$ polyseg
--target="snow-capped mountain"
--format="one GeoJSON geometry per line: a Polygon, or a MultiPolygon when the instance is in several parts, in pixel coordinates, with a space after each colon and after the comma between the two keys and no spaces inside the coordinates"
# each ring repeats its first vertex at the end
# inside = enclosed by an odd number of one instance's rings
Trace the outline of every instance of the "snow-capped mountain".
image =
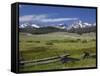
{"type": "Polygon", "coordinates": [[[48,25],[41,25],[43,24],[39,25],[41,24],[28,23],[24,23],[19,26],[19,28],[26,28],[27,27],[39,29],[40,28],[51,27],[56,28],[62,30],[69,30],[75,28],[73,29],[81,28],[85,28],[93,26],[96,26],[96,23],[92,24],[91,24],[87,22],[82,22],[81,20],[77,20],[79,21],[76,21],[70,25],[68,25],[64,23],[57,24],[55,25],[56,24],[48,25]]]}
{"type": "Polygon", "coordinates": [[[24,28],[28,26],[29,25],[25,23],[20,25],[19,24],[19,28],[24,28]]]}
{"type": "Polygon", "coordinates": [[[83,23],[84,28],[85,27],[88,26],[89,27],[93,25],[88,23],[84,22],[86,23],[83,23]]]}
{"type": "Polygon", "coordinates": [[[84,22],[84,23],[80,20],[75,22],[74,23],[67,28],[67,29],[76,28],[84,28],[94,26],[96,26],[95,22],[94,24],[87,23],[89,22],[84,22]]]}
{"type": "Polygon", "coordinates": [[[96,23],[94,23],[93,26],[96,26],[96,23]]]}
{"type": "Polygon", "coordinates": [[[41,27],[35,24],[30,25],[35,28],[39,28],[41,27]]]}
{"type": "Polygon", "coordinates": [[[66,29],[68,26],[65,24],[58,24],[53,26],[53,27],[60,29],[66,29]]]}
{"type": "Polygon", "coordinates": [[[19,26],[21,32],[26,32],[24,33],[28,32],[26,33],[39,34],[44,34],[54,32],[66,32],[77,33],[81,34],[84,33],[95,32],[96,30],[96,23],[92,24],[91,24],[87,22],[83,22],[80,20],[78,21],[76,21],[70,25],[68,25],[64,23],[60,24],[62,23],[58,24],[54,24],[50,25],[52,24],[48,25],[50,24],[46,25],[40,24],[28,23],[24,23],[19,26]]]}
{"type": "Polygon", "coordinates": [[[23,24],[22,24],[18,27],[20,28],[24,28],[29,26],[35,28],[39,28],[41,27],[36,24],[31,24],[25,23],[23,24]]]}

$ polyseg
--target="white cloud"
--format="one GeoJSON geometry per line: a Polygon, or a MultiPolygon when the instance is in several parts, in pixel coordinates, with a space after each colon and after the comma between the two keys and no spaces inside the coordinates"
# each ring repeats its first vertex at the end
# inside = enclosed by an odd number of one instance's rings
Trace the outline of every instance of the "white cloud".
{"type": "Polygon", "coordinates": [[[33,16],[31,15],[27,15],[25,16],[21,16],[19,19],[20,22],[23,22],[32,20],[33,16]]]}
{"type": "Polygon", "coordinates": [[[32,21],[36,22],[35,21],[47,23],[45,22],[55,22],[66,21],[73,20],[77,20],[77,18],[47,18],[50,17],[50,16],[43,14],[41,15],[29,15],[21,16],[19,19],[20,22],[25,22],[32,21]]]}
{"type": "Polygon", "coordinates": [[[24,15],[26,16],[21,16],[19,19],[20,22],[25,22],[32,21],[36,21],[37,20],[38,21],[42,19],[46,18],[46,15],[24,15]]]}
{"type": "Polygon", "coordinates": [[[40,21],[45,22],[55,22],[66,21],[73,20],[77,20],[77,18],[56,18],[54,19],[44,19],[40,21]]]}

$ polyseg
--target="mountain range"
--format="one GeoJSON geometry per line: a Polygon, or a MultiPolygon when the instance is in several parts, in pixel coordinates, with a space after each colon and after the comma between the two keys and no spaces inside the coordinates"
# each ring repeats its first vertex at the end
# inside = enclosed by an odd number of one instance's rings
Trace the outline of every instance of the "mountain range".
{"type": "Polygon", "coordinates": [[[28,33],[33,33],[33,34],[36,33],[37,34],[37,33],[40,33],[41,34],[41,33],[58,32],[58,31],[74,32],[74,33],[76,32],[77,33],[77,32],[85,32],[88,31],[88,32],[92,32],[93,31],[93,32],[96,31],[96,23],[92,24],[85,22],[84,23],[81,20],[77,21],[70,25],[64,24],[62,23],[62,24],[53,25],[51,26],[52,25],[44,26],[39,24],[33,24],[33,23],[23,23],[23,24],[19,25],[19,28],[21,32],[28,32],[28,33]],[[92,30],[91,30],[92,29],[92,30]],[[90,30],[91,30],[91,31],[90,30]]]}

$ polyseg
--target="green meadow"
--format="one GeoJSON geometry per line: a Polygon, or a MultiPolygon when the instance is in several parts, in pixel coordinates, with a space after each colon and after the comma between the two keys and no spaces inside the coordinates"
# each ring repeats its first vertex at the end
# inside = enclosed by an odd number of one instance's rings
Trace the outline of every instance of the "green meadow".
{"type": "Polygon", "coordinates": [[[19,50],[20,58],[21,58],[26,61],[30,60],[34,60],[46,58],[55,56],[59,56],[65,54],[70,54],[70,57],[76,58],[80,59],[80,61],[64,63],[64,64],[60,61],[55,62],[46,64],[29,66],[24,66],[24,64],[21,68],[20,66],[20,71],[28,71],[45,70],[62,69],[81,68],[92,67],[96,67],[96,58],[90,58],[82,59],[84,53],[83,52],[85,51],[90,53],[91,54],[96,54],[96,34],[91,32],[92,33],[87,33],[80,35],[73,33],[61,32],[57,32],[45,34],[34,35],[33,33],[33,35],[25,33],[21,33],[20,31],[19,36],[19,50]]]}

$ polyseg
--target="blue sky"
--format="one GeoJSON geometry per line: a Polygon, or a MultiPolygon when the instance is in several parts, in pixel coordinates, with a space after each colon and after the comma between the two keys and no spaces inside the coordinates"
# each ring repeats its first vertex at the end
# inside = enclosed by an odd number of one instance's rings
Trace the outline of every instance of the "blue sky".
{"type": "Polygon", "coordinates": [[[79,8],[65,7],[60,7],[44,6],[28,5],[19,5],[19,20],[20,24],[23,23],[33,23],[38,24],[49,25],[60,24],[64,23],[62,24],[68,24],[68,25],[73,23],[74,22],[78,20],[81,20],[83,22],[92,23],[92,24],[96,22],[96,9],[83,8],[79,8]]]}

